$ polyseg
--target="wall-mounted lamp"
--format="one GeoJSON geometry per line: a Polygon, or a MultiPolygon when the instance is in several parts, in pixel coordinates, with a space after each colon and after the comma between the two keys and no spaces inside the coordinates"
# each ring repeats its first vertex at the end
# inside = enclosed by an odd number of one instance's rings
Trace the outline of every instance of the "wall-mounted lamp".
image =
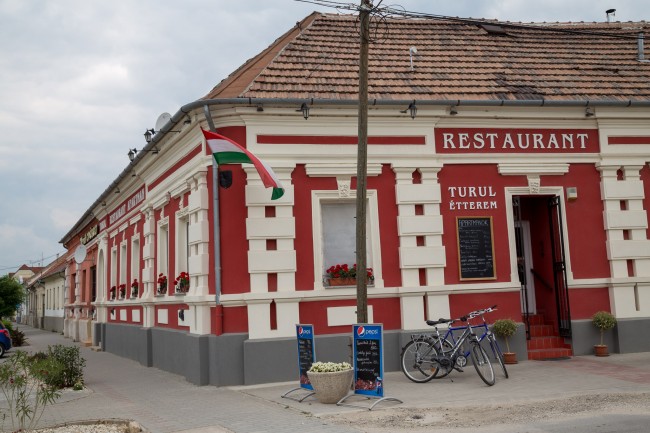
{"type": "Polygon", "coordinates": [[[144,134],[144,137],[147,143],[150,143],[152,140],[153,135],[157,132],[152,128],[153,129],[147,129],[144,134]]]}
{"type": "Polygon", "coordinates": [[[399,111],[402,113],[409,113],[412,119],[416,119],[415,118],[417,114],[417,107],[415,101],[411,102],[407,108],[407,109],[399,111]]]}
{"type": "Polygon", "coordinates": [[[264,110],[263,106],[260,104],[258,104],[256,108],[256,111],[259,112],[263,112],[264,110]]]}
{"type": "MultiPolygon", "coordinates": [[[[135,148],[131,149],[130,148],[127,154],[130,160],[130,161],[134,161],[136,154],[137,156],[138,150],[135,148]]],[[[157,154],[159,153],[159,149],[155,146],[154,145],[153,149],[145,150],[147,149],[141,149],[140,152],[152,152],[152,154],[157,154]]]]}
{"type": "Polygon", "coordinates": [[[115,314],[115,308],[111,308],[110,312],[111,312],[112,315],[115,314]]]}
{"type": "Polygon", "coordinates": [[[180,309],[178,313],[178,316],[181,321],[184,321],[185,320],[184,315],[184,310],[182,309],[180,309]]]}
{"type": "Polygon", "coordinates": [[[455,106],[451,106],[450,109],[449,114],[452,115],[456,115],[458,114],[457,107],[455,106]]]}
{"type": "Polygon", "coordinates": [[[104,201],[102,201],[101,205],[104,206],[106,206],[106,202],[104,201]]]}
{"type": "Polygon", "coordinates": [[[229,188],[232,184],[232,171],[228,170],[225,170],[221,171],[220,169],[218,177],[219,182],[219,186],[225,189],[229,188]]]}
{"type": "MultiPolygon", "coordinates": [[[[150,143],[152,140],[154,135],[161,131],[156,131],[152,128],[153,129],[147,129],[144,134],[144,137],[147,143],[150,143]]],[[[179,133],[182,131],[178,131],[170,130],[166,132],[174,132],[179,133]]],[[[183,123],[188,124],[187,120],[183,123]]],[[[156,152],[157,154],[157,149],[156,152]]]]}
{"type": "Polygon", "coordinates": [[[310,108],[309,107],[307,104],[308,103],[302,103],[301,108],[295,111],[299,112],[303,112],[301,113],[306,121],[309,117],[310,108]]]}
{"type": "Polygon", "coordinates": [[[586,107],[585,114],[586,117],[590,117],[594,116],[595,113],[593,108],[591,107],[586,107]]]}
{"type": "Polygon", "coordinates": [[[119,187],[117,187],[114,193],[116,194],[120,194],[121,192],[119,187]]]}

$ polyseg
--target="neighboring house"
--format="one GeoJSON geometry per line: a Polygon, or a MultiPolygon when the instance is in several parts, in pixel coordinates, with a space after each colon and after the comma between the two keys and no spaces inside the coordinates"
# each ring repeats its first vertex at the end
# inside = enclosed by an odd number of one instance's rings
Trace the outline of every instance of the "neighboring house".
{"type": "Polygon", "coordinates": [[[65,271],[67,267],[66,261],[71,260],[71,254],[65,254],[43,268],[26,282],[26,286],[28,297],[28,304],[34,307],[35,314],[30,316],[24,323],[32,326],[51,331],[63,332],[63,328],[65,285],[65,271]]]}
{"type": "Polygon", "coordinates": [[[19,306],[16,319],[18,323],[30,324],[35,323],[37,303],[36,302],[36,298],[34,293],[30,293],[26,286],[28,280],[35,274],[39,272],[44,268],[40,267],[31,267],[23,264],[15,273],[9,273],[8,275],[13,278],[25,287],[26,300],[19,306]]]}
{"type": "MultiPolygon", "coordinates": [[[[650,334],[650,246],[648,220],[650,194],[650,64],[642,36],[650,31],[649,23],[575,23],[521,26],[497,22],[390,19],[380,22],[370,49],[367,229],[367,261],[375,276],[368,290],[369,322],[384,324],[386,370],[397,370],[400,346],[430,318],[457,317],[472,310],[498,304],[498,311],[488,318],[513,317],[521,324],[513,345],[521,356],[533,359],[590,353],[598,335],[589,318],[598,310],[612,311],[620,321],[608,339],[617,352],[650,351],[650,340],[637,337],[650,334]]],[[[173,116],[161,115],[154,136],[60,241],[76,256],[66,269],[65,334],[73,339],[92,342],[106,350],[181,375],[196,384],[233,385],[297,379],[295,324],[314,324],[318,360],[346,360],[351,327],[356,321],[356,286],[332,286],[325,274],[330,265],[354,262],[359,52],[358,17],[313,13],[201,98],[182,107],[173,116]],[[200,128],[215,130],[238,142],[270,165],[285,187],[284,197],[274,201],[252,165],[215,165],[200,128]],[[174,286],[174,281],[183,272],[189,273],[189,290],[174,286]]]]}

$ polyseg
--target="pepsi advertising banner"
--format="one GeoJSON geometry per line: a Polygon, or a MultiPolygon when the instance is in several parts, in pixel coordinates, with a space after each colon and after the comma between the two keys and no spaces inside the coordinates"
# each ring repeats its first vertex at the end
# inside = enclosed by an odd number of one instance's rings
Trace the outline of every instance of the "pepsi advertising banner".
{"type": "Polygon", "coordinates": [[[313,325],[296,324],[296,326],[298,349],[298,362],[300,377],[300,387],[305,389],[314,390],[309,380],[307,373],[315,359],[315,350],[313,325]]]}
{"type": "Polygon", "coordinates": [[[383,328],[381,324],[358,324],[353,326],[353,347],[354,377],[354,393],[368,396],[383,397],[384,393],[383,380],[383,328]]]}

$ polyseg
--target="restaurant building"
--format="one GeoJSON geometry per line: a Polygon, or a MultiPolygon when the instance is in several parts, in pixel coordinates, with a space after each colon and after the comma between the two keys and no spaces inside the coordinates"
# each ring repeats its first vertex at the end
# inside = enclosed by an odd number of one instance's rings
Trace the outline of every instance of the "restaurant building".
{"type": "MultiPolygon", "coordinates": [[[[384,324],[385,369],[398,370],[400,348],[413,332],[427,328],[424,320],[459,316],[477,308],[499,305],[487,319],[511,317],[521,325],[511,344],[523,360],[590,354],[599,337],[589,318],[600,309],[613,312],[619,325],[605,336],[612,352],[650,351],[650,229],[650,65],[643,37],[650,29],[647,23],[582,23],[517,25],[512,23],[389,18],[375,28],[382,34],[370,43],[367,188],[367,262],[373,273],[368,289],[368,322],[384,324]]],[[[355,263],[355,214],[357,163],[359,34],[356,16],[313,13],[243,65],[203,97],[159,118],[151,140],[60,241],[75,255],[66,268],[65,335],[148,365],[179,374],[194,384],[233,385],[297,379],[296,323],[314,324],[317,360],[347,360],[351,325],[356,322],[356,286],[332,286],[325,271],[333,265],[355,263]],[[240,144],[269,165],[284,186],[284,196],[274,201],[252,164],[216,165],[201,130],[213,130],[240,144]]]]}

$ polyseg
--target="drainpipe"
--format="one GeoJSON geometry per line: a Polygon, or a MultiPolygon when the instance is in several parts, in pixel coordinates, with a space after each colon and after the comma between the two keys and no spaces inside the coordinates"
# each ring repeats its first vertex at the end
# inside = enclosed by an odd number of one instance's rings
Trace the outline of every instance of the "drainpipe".
{"type": "MultiPolygon", "coordinates": [[[[218,172],[218,167],[215,159],[211,157],[213,172],[212,180],[213,190],[213,220],[214,224],[213,231],[214,255],[215,291],[216,315],[216,335],[223,335],[223,307],[220,303],[221,287],[221,269],[220,246],[220,229],[219,206],[219,195],[218,172]]],[[[203,107],[204,115],[207,121],[209,128],[212,132],[217,132],[211,116],[209,107],[206,103],[203,107]]]]}

